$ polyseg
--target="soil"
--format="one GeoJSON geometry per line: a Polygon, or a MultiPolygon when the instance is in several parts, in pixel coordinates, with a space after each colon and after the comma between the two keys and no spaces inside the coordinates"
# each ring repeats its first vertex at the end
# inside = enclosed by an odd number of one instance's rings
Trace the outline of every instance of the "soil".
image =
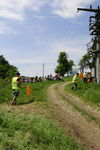
{"type": "Polygon", "coordinates": [[[56,84],[49,87],[48,91],[48,95],[49,101],[53,107],[54,108],[55,116],[58,121],[60,126],[64,129],[64,131],[72,137],[79,143],[83,145],[83,147],[87,150],[100,150],[100,129],[98,124],[100,121],[100,111],[97,109],[90,106],[86,103],[82,102],[79,98],[68,93],[64,90],[67,83],[63,83],[61,84],[56,84]],[[87,115],[82,114],[82,112],[77,109],[76,109],[72,106],[78,106],[76,107],[83,111],[89,116],[95,117],[95,120],[89,120],[89,118],[85,116],[87,115]]]}

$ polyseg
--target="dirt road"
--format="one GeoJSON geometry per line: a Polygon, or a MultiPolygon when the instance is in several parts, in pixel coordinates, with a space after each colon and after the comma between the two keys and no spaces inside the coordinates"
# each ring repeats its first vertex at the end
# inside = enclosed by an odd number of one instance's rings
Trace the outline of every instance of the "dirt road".
{"type": "Polygon", "coordinates": [[[100,129],[98,123],[99,125],[100,117],[100,111],[91,107],[87,105],[78,98],[66,92],[65,91],[64,89],[67,83],[63,83],[61,84],[56,84],[51,86],[48,90],[48,97],[50,102],[53,106],[55,114],[55,116],[58,121],[60,126],[64,128],[65,132],[66,132],[76,140],[76,141],[84,146],[86,150],[100,150],[100,129]]]}

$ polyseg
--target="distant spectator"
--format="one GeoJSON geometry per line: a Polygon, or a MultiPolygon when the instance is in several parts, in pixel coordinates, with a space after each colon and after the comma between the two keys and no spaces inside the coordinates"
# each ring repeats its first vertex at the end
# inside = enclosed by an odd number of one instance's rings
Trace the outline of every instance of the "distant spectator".
{"type": "Polygon", "coordinates": [[[79,76],[80,78],[84,79],[83,73],[81,72],[80,71],[79,76]]]}
{"type": "Polygon", "coordinates": [[[83,74],[84,78],[83,79],[84,83],[87,83],[88,79],[88,73],[86,72],[83,74]]]}
{"type": "Polygon", "coordinates": [[[88,78],[88,82],[93,82],[92,73],[90,71],[88,78]]]}

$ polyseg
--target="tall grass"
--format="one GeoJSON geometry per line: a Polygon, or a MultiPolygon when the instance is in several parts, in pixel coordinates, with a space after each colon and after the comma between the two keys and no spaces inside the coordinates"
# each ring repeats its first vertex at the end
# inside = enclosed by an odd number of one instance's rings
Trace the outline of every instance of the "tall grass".
{"type": "MultiPolygon", "coordinates": [[[[28,113],[18,108],[22,106],[17,107],[16,109],[16,106],[10,111],[4,108],[0,108],[0,150],[82,150],[82,148],[72,139],[68,136],[66,136],[62,130],[58,128],[57,124],[56,124],[51,121],[47,119],[45,115],[35,115],[34,111],[28,113]]],[[[46,82],[34,83],[22,83],[22,87],[20,90],[20,95],[17,100],[18,105],[35,101],[39,102],[40,101],[44,103],[46,102],[47,104],[47,90],[50,85],[58,82],[52,81],[44,81],[46,82]],[[32,94],[29,96],[26,95],[26,87],[28,84],[31,88],[32,94]]],[[[12,98],[12,94],[11,83],[7,84],[4,84],[4,80],[0,89],[0,101],[1,103],[6,102],[10,102],[12,98]]],[[[34,106],[34,103],[30,104],[34,106]]],[[[38,108],[39,109],[40,105],[38,108]]]]}
{"type": "MultiPolygon", "coordinates": [[[[26,103],[34,101],[46,101],[47,99],[47,90],[48,86],[49,86],[54,83],[57,83],[57,81],[43,81],[45,82],[31,83],[22,83],[21,86],[20,90],[20,94],[17,99],[18,104],[26,103]],[[30,86],[31,90],[31,95],[29,96],[26,95],[26,87],[27,85],[30,86]]],[[[11,82],[8,82],[4,80],[4,82],[3,80],[1,85],[0,83],[0,103],[5,102],[10,102],[12,99],[12,91],[11,82]]]]}
{"type": "Polygon", "coordinates": [[[100,106],[100,84],[94,83],[85,83],[82,81],[81,80],[78,84],[78,86],[77,90],[73,90],[71,89],[72,85],[73,84],[70,84],[66,86],[66,90],[73,94],[74,94],[81,97],[83,100],[91,103],[97,106],[100,106]]]}
{"type": "Polygon", "coordinates": [[[5,112],[1,108],[0,113],[0,149],[3,150],[82,150],[82,148],[77,145],[72,139],[64,134],[62,130],[58,128],[55,124],[45,118],[41,116],[34,116],[31,114],[27,114],[23,116],[17,114],[17,116],[16,117],[16,112],[11,113],[5,112]]]}
{"type": "Polygon", "coordinates": [[[11,92],[12,94],[11,89],[11,83],[10,85],[11,81],[9,78],[3,79],[0,78],[0,103],[11,100],[12,95],[11,92]]]}

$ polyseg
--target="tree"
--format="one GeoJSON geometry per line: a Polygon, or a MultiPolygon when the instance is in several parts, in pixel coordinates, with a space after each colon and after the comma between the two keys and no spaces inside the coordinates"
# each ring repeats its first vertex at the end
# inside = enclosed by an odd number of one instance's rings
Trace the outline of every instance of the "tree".
{"type": "Polygon", "coordinates": [[[64,65],[63,64],[59,64],[56,68],[55,71],[56,73],[62,75],[60,76],[64,76],[65,72],[66,74],[66,69],[64,65]]]}
{"type": "Polygon", "coordinates": [[[72,60],[68,60],[68,54],[65,52],[60,52],[57,62],[58,62],[58,66],[56,67],[55,72],[61,74],[59,75],[63,76],[71,70],[72,70],[72,65],[73,67],[74,63],[72,60]]]}
{"type": "Polygon", "coordinates": [[[80,69],[83,73],[85,68],[89,68],[90,70],[95,67],[95,56],[91,55],[87,53],[81,58],[83,59],[80,59],[79,65],[80,67],[80,69]]]}
{"type": "Polygon", "coordinates": [[[17,73],[17,68],[14,66],[9,64],[9,62],[2,56],[4,55],[0,55],[0,78],[5,79],[3,78],[9,77],[10,78],[15,75],[16,71],[17,73]]]}
{"type": "Polygon", "coordinates": [[[74,65],[75,67],[75,65],[73,60],[69,60],[69,72],[72,72],[73,68],[74,65]]]}
{"type": "Polygon", "coordinates": [[[78,65],[79,65],[81,73],[82,72],[84,72],[85,67],[84,60],[82,59],[80,59],[80,61],[78,65]]]}

